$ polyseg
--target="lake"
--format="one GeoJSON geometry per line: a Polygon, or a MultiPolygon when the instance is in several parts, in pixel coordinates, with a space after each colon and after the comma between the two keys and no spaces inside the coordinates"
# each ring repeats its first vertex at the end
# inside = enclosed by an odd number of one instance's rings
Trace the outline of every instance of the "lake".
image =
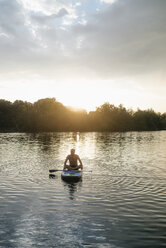
{"type": "Polygon", "coordinates": [[[0,247],[36,248],[69,247],[118,248],[151,247],[166,247],[166,131],[154,132],[99,133],[95,132],[83,133],[40,133],[34,134],[28,133],[0,133],[0,247]],[[49,169],[62,169],[64,161],[71,148],[75,148],[83,163],[85,171],[93,171],[93,173],[84,172],[82,181],[72,184],[62,181],[60,172],[56,172],[54,178],[49,178],[49,169]]]}

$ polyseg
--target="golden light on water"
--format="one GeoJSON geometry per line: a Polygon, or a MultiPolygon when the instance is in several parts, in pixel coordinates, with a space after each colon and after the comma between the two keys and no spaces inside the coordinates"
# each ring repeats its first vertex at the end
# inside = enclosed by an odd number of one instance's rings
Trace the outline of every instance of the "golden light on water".
{"type": "Polygon", "coordinates": [[[76,141],[79,142],[79,133],[77,133],[76,137],[76,141]]]}
{"type": "Polygon", "coordinates": [[[76,136],[76,153],[80,154],[79,153],[79,148],[80,144],[79,139],[79,133],[77,133],[76,136]]]}

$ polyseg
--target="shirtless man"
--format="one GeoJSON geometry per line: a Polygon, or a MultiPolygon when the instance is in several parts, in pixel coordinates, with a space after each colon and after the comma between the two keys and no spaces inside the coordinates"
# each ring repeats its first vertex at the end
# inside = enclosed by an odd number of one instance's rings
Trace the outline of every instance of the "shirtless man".
{"type": "Polygon", "coordinates": [[[67,156],[65,161],[64,164],[64,168],[62,169],[67,170],[79,170],[79,169],[83,170],[83,165],[81,160],[79,156],[75,154],[75,149],[71,149],[71,154],[67,156]],[[69,159],[69,161],[70,165],[68,165],[66,164],[69,159]],[[78,160],[80,164],[78,166],[78,160]]]}

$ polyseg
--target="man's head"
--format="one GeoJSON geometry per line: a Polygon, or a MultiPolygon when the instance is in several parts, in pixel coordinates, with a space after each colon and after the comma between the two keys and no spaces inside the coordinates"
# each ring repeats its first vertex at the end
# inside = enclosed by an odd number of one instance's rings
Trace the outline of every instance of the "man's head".
{"type": "Polygon", "coordinates": [[[75,153],[75,149],[71,149],[71,154],[74,155],[75,153]]]}

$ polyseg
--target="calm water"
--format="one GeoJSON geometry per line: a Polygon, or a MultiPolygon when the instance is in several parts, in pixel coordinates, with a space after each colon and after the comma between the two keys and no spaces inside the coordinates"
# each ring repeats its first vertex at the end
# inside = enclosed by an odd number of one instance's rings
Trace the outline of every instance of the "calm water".
{"type": "Polygon", "coordinates": [[[8,134],[0,134],[0,247],[26,248],[31,247],[37,248],[68,247],[88,247],[99,248],[110,247],[114,248],[133,247],[166,247],[166,131],[159,132],[139,132],[117,133],[64,133],[20,134],[16,133],[8,134]],[[62,169],[65,158],[71,147],[75,147],[83,162],[85,170],[92,170],[94,173],[84,173],[82,182],[73,185],[62,182],[60,172],[56,172],[56,177],[50,180],[48,170],[56,168],[62,169]]]}

